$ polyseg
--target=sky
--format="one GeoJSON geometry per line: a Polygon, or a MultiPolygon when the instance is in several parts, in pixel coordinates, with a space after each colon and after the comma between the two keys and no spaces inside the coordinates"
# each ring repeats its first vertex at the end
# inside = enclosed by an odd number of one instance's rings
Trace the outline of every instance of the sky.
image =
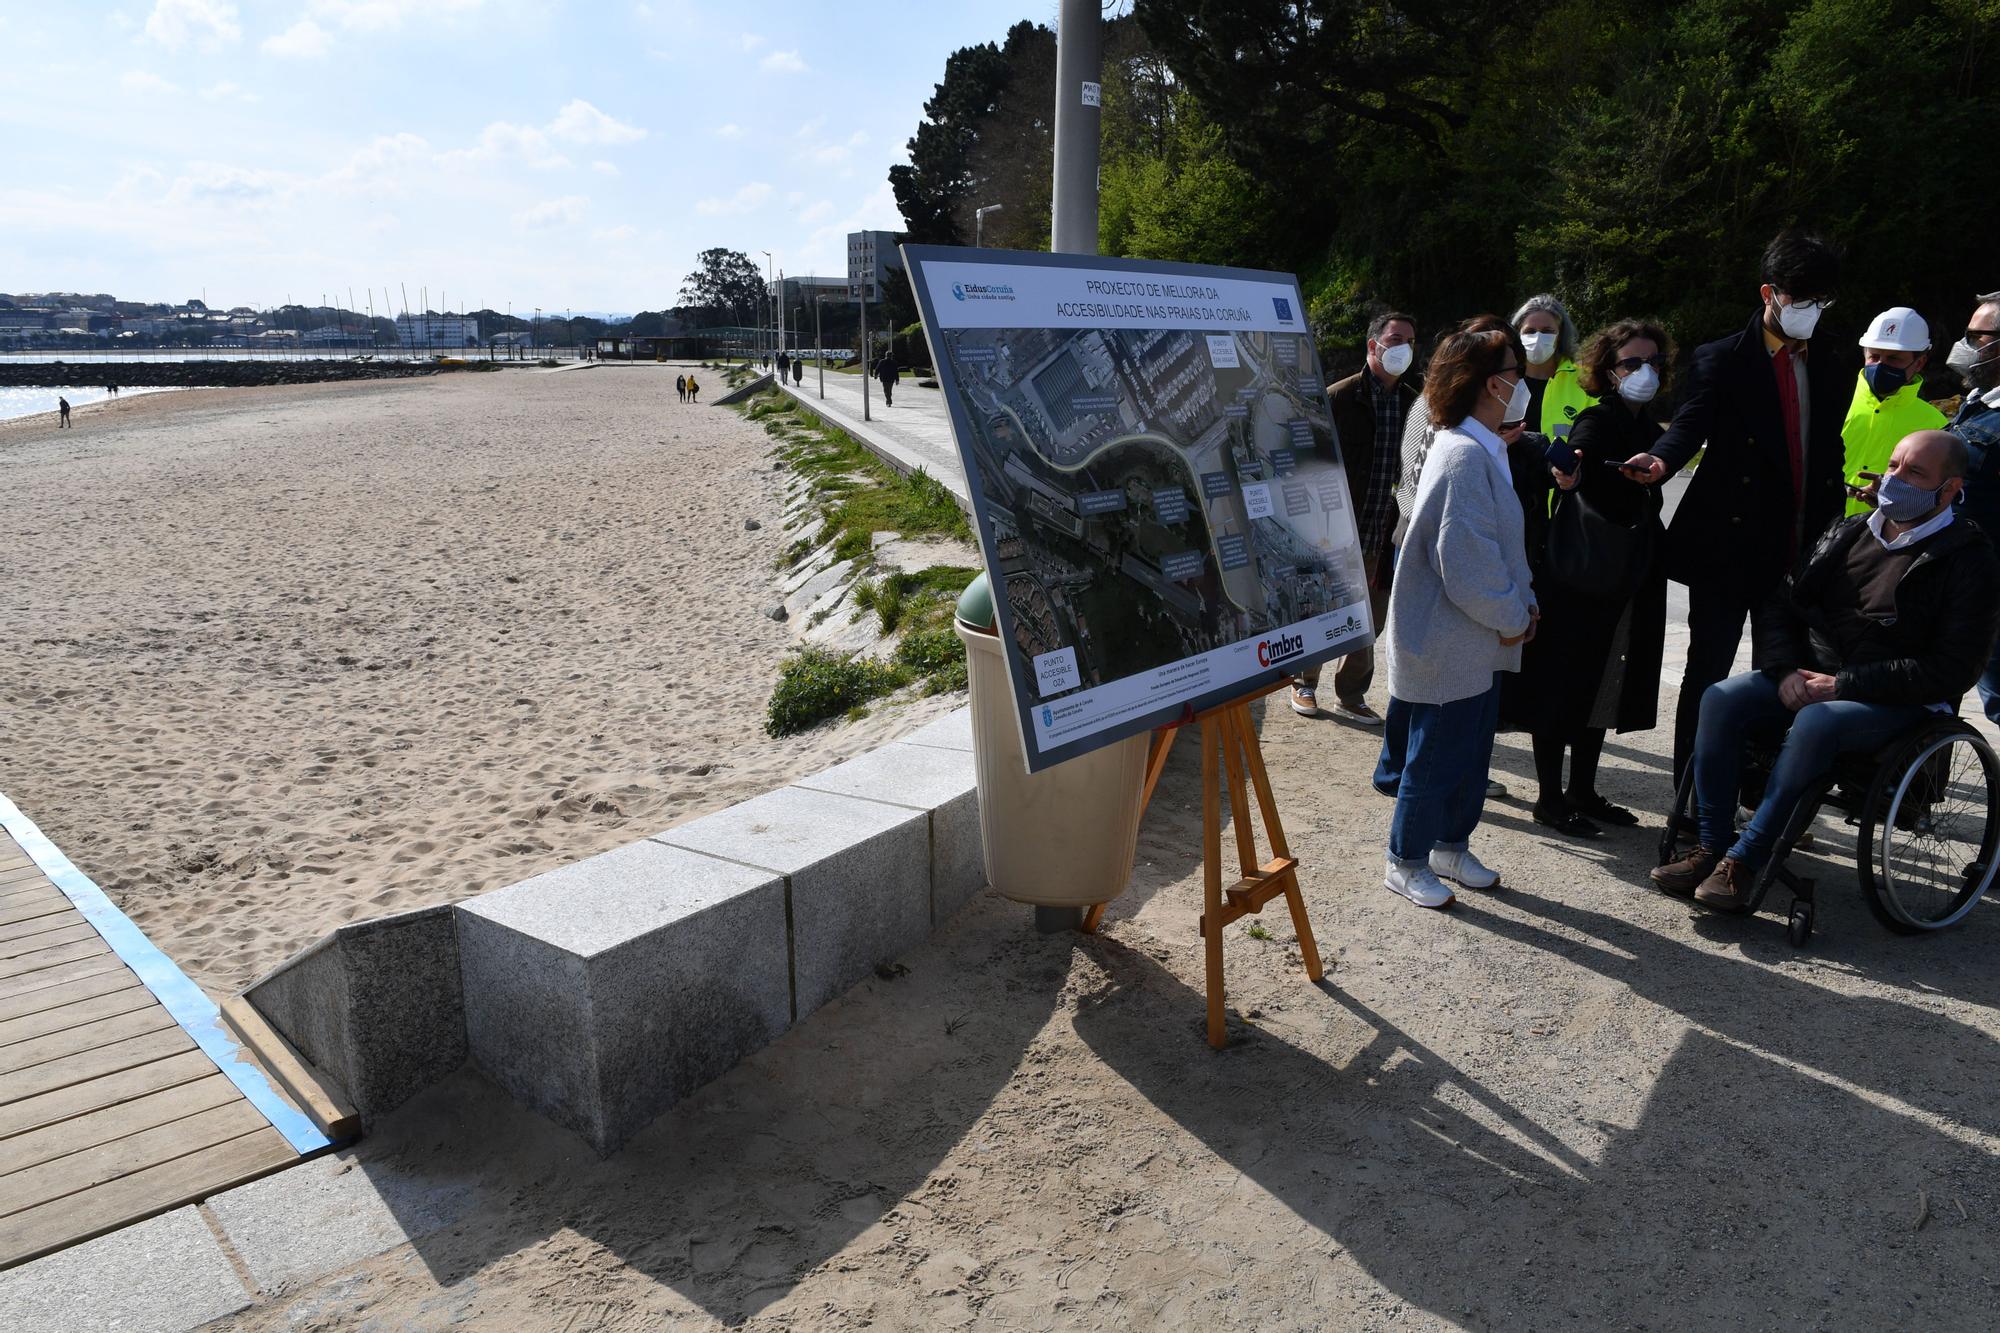
{"type": "Polygon", "coordinates": [[[268,307],[287,301],[367,305],[363,292],[407,285],[411,309],[427,286],[432,309],[637,311],[670,307],[701,249],[726,246],[793,274],[844,274],[847,231],[902,226],[888,182],[953,49],[993,39],[1023,16],[1054,25],[1055,0],[1025,0],[1018,10],[980,2],[712,3],[707,0],[125,0],[0,0],[0,50],[8,53],[9,92],[0,102],[0,291],[110,292],[122,299],[268,307]]]}

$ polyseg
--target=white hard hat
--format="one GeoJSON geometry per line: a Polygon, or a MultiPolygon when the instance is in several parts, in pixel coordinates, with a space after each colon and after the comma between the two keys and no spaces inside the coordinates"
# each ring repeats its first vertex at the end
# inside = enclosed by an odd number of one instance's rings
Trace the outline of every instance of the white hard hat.
{"type": "Polygon", "coordinates": [[[1928,326],[1923,317],[1910,307],[1891,307],[1876,316],[1859,342],[1861,348],[1909,352],[1923,352],[1931,348],[1928,326]]]}

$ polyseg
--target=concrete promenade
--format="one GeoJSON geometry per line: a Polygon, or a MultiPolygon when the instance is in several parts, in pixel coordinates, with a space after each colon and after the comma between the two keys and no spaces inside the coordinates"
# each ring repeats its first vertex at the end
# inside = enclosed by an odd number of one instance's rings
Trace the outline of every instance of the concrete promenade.
{"type": "Polygon", "coordinates": [[[970,496],[940,390],[919,388],[915,377],[906,374],[896,390],[894,406],[883,406],[880,383],[869,382],[867,395],[872,419],[864,422],[862,376],[828,371],[822,400],[818,370],[808,367],[803,385],[786,387],[786,392],[862,441],[886,461],[906,472],[920,468],[942,482],[969,510],[970,496]]]}

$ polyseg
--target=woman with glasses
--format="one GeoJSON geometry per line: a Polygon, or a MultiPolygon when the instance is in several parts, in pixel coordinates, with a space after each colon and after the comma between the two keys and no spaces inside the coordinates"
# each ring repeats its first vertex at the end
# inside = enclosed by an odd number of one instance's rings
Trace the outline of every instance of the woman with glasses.
{"type": "Polygon", "coordinates": [[[1528,392],[1520,339],[1510,330],[1456,333],[1445,339],[1432,361],[1424,395],[1435,431],[1401,551],[1384,635],[1391,702],[1407,719],[1407,735],[1388,842],[1385,887],[1423,908],[1444,908],[1455,900],[1444,879],[1470,889],[1495,889],[1500,877],[1472,854],[1468,840],[1480,817],[1498,714],[1500,672],[1519,670],[1521,645],[1532,637],[1537,617],[1523,537],[1524,518],[1499,432],[1502,423],[1524,416],[1528,392]]]}
{"type": "Polygon", "coordinates": [[[1574,418],[1567,445],[1572,454],[1541,552],[1535,553],[1535,588],[1543,614],[1518,676],[1510,679],[1502,707],[1507,723],[1531,733],[1539,791],[1532,813],[1536,823],[1574,838],[1601,838],[1603,825],[1634,826],[1638,816],[1604,798],[1596,789],[1599,761],[1607,730],[1644,730],[1655,726],[1667,609],[1659,492],[1623,462],[1651,451],[1662,432],[1653,404],[1665,387],[1674,351],[1666,332],[1650,321],[1626,318],[1594,334],[1579,356],[1579,383],[1594,401],[1574,418]]]}

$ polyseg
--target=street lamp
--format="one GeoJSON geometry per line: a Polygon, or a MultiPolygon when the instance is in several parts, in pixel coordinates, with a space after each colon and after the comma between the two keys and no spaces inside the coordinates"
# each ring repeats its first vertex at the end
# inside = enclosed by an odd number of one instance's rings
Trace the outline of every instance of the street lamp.
{"type": "Polygon", "coordinates": [[[760,308],[759,313],[760,326],[758,336],[758,341],[761,348],[762,336],[762,321],[769,303],[769,294],[774,274],[774,263],[771,252],[767,250],[761,250],[767,259],[767,302],[761,303],[764,308],[760,308]]]}
{"type": "Polygon", "coordinates": [[[993,204],[978,208],[975,212],[975,248],[980,248],[983,244],[983,226],[986,215],[993,212],[1001,211],[1005,205],[999,204],[993,204]]]}

